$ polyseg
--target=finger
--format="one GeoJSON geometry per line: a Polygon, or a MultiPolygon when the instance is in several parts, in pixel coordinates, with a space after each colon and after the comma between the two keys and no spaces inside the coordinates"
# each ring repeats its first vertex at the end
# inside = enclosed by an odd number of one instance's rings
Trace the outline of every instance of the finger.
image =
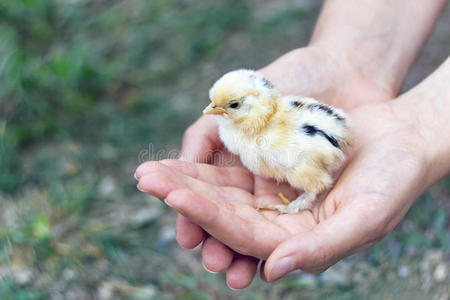
{"type": "Polygon", "coordinates": [[[179,245],[184,248],[191,249],[195,247],[201,243],[204,238],[205,234],[202,228],[185,217],[178,213],[176,224],[176,239],[179,245]]]}
{"type": "Polygon", "coordinates": [[[215,239],[216,238],[210,236],[210,237],[206,238],[202,246],[202,258],[204,267],[207,271],[215,273],[220,272],[226,269],[231,265],[233,258],[233,252],[226,246],[220,242],[215,239]]]}
{"type": "Polygon", "coordinates": [[[226,273],[226,281],[228,286],[232,289],[243,289],[249,286],[253,280],[257,271],[258,259],[252,257],[240,255],[237,254],[231,264],[226,273]]]}
{"type": "Polygon", "coordinates": [[[182,175],[176,173],[172,171],[168,167],[163,165],[156,161],[148,162],[152,170],[138,177],[138,183],[137,185],[138,189],[144,192],[152,194],[161,199],[164,199],[171,191],[182,188],[188,188],[187,184],[183,181],[182,175]]]}
{"type": "Polygon", "coordinates": [[[367,248],[374,244],[376,240],[374,233],[374,228],[368,219],[358,215],[357,216],[349,211],[333,215],[332,217],[322,222],[310,231],[300,233],[289,239],[283,242],[275,249],[266,262],[264,270],[267,280],[272,281],[277,280],[292,270],[299,269],[311,273],[318,273],[322,272],[342,258],[367,248]]]}
{"type": "Polygon", "coordinates": [[[187,188],[191,189],[197,193],[206,197],[218,199],[224,201],[236,201],[250,205],[252,205],[252,201],[251,194],[239,188],[231,187],[223,187],[212,185],[197,179],[182,174],[173,170],[164,164],[157,162],[147,162],[151,164],[154,171],[146,173],[139,178],[138,187],[141,191],[152,194],[161,199],[166,198],[169,193],[175,190],[187,188]]]}
{"type": "Polygon", "coordinates": [[[181,189],[172,192],[167,196],[166,201],[167,204],[200,226],[211,235],[237,252],[242,254],[249,255],[260,258],[266,258],[279,243],[287,237],[288,233],[279,226],[269,221],[252,207],[244,204],[233,202],[218,201],[213,198],[207,198],[200,195],[191,190],[181,189]]]}
{"type": "MultiPolygon", "coordinates": [[[[177,160],[161,160],[160,163],[182,174],[208,183],[220,186],[231,186],[241,188],[246,190],[249,192],[253,192],[253,174],[244,168],[240,167],[219,167],[207,164],[195,163],[188,162],[177,160]]],[[[152,162],[146,162],[139,166],[136,171],[136,175],[138,179],[144,174],[158,170],[161,166],[152,162]]]]}
{"type": "Polygon", "coordinates": [[[213,158],[214,150],[222,148],[222,144],[218,134],[217,124],[215,119],[211,116],[202,116],[186,130],[183,139],[180,156],[180,160],[195,162],[206,163],[211,162],[213,158]]]}

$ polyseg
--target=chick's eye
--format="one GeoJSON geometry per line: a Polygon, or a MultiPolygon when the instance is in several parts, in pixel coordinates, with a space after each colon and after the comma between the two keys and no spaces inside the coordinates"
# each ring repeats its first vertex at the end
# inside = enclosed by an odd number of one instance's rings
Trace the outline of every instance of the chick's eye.
{"type": "Polygon", "coordinates": [[[237,102],[233,102],[235,103],[231,103],[229,107],[235,109],[239,107],[239,103],[237,102]]]}

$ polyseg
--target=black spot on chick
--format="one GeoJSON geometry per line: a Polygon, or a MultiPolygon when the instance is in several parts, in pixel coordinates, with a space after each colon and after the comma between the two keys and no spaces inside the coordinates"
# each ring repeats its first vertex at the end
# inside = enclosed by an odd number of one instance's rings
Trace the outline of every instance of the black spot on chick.
{"type": "Polygon", "coordinates": [[[263,78],[262,81],[263,81],[263,85],[268,88],[271,89],[275,88],[274,87],[274,86],[270,81],[265,78],[263,78]]]}
{"type": "Polygon", "coordinates": [[[309,136],[311,136],[320,135],[325,138],[335,147],[340,149],[340,147],[338,141],[333,136],[329,135],[323,131],[312,125],[306,124],[305,123],[302,127],[303,131],[309,136]]]}
{"type": "Polygon", "coordinates": [[[318,129],[314,126],[306,124],[302,126],[302,128],[306,134],[310,136],[314,136],[317,132],[318,129]]]}
{"type": "Polygon", "coordinates": [[[334,112],[331,108],[322,104],[310,104],[306,107],[310,110],[320,110],[325,112],[330,115],[332,115],[334,112]]]}
{"type": "Polygon", "coordinates": [[[339,121],[344,121],[344,118],[336,114],[334,114],[335,119],[339,121]]]}
{"type": "Polygon", "coordinates": [[[297,101],[293,101],[292,100],[291,105],[297,108],[302,108],[304,105],[304,103],[297,101]]]}
{"type": "Polygon", "coordinates": [[[336,120],[341,121],[345,120],[344,119],[344,118],[338,115],[331,107],[318,103],[316,104],[309,104],[307,107],[308,109],[312,111],[316,110],[320,110],[331,116],[333,116],[336,120]]]}

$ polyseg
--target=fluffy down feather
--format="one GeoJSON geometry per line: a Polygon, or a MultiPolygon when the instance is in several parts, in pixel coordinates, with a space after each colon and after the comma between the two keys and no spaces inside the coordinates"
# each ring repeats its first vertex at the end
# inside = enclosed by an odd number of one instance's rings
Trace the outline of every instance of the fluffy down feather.
{"type": "Polygon", "coordinates": [[[351,143],[351,132],[348,118],[342,110],[324,104],[314,99],[300,96],[282,96],[269,81],[256,71],[243,69],[230,72],[222,76],[212,87],[209,93],[211,104],[204,110],[204,114],[215,114],[218,123],[220,137],[229,151],[240,156],[242,163],[255,174],[281,181],[287,181],[292,186],[305,192],[287,206],[281,205],[275,205],[268,208],[285,213],[294,213],[311,207],[317,195],[330,187],[333,182],[330,172],[341,166],[345,158],[345,153],[351,143]]]}

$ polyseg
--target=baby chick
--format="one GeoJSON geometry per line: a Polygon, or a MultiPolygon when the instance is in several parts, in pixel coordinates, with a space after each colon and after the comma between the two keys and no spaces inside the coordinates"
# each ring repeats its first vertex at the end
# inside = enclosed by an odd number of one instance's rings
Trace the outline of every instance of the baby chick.
{"type": "Polygon", "coordinates": [[[350,144],[351,136],[349,121],[346,115],[340,110],[326,105],[311,98],[296,96],[282,96],[269,81],[256,71],[243,69],[230,72],[222,76],[212,87],[209,92],[211,102],[202,113],[216,115],[220,137],[228,151],[240,156],[243,165],[255,174],[274,179],[279,182],[286,181],[293,187],[305,191],[294,201],[290,202],[279,192],[279,196],[285,205],[272,205],[259,208],[279,211],[283,213],[295,213],[312,207],[317,195],[331,186],[333,182],[330,172],[341,165],[345,158],[345,152],[350,144]]]}

